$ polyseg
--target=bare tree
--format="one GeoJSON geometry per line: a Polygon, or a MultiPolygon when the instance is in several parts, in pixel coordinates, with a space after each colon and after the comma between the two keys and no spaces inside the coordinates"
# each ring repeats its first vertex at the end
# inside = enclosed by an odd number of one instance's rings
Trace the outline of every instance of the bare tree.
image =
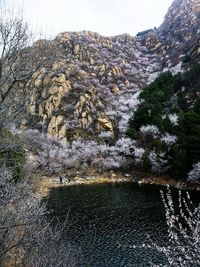
{"type": "Polygon", "coordinates": [[[172,193],[168,186],[167,192],[161,191],[161,195],[164,206],[165,212],[166,222],[167,226],[168,238],[167,242],[162,246],[156,243],[149,236],[149,243],[143,244],[140,246],[131,246],[135,249],[140,248],[144,248],[149,250],[155,250],[165,257],[165,263],[161,264],[155,264],[150,261],[150,266],[157,267],[165,267],[169,266],[174,267],[195,267],[200,266],[200,205],[195,206],[192,201],[188,192],[183,193],[179,190],[178,199],[174,200],[172,193]]]}
{"type": "Polygon", "coordinates": [[[200,204],[195,206],[190,197],[189,193],[180,191],[178,193],[178,199],[174,200],[172,193],[168,186],[167,192],[161,191],[161,195],[162,199],[164,205],[168,236],[168,240],[162,245],[158,244],[152,240],[151,236],[148,236],[149,242],[144,243],[140,246],[130,246],[134,249],[139,249],[139,248],[156,251],[161,255],[164,255],[165,262],[160,264],[156,264],[151,261],[148,266],[157,267],[195,267],[200,266],[200,204]]]}
{"type": "MultiPolygon", "coordinates": [[[[18,17],[14,15],[10,11],[6,11],[1,9],[0,26],[0,116],[2,118],[0,122],[1,127],[4,125],[8,118],[8,111],[9,113],[8,104],[12,101],[10,101],[9,97],[13,92],[14,85],[18,82],[23,81],[31,74],[29,68],[31,63],[28,59],[29,56],[27,52],[26,56],[26,60],[22,58],[22,51],[28,44],[30,39],[30,35],[27,24],[23,22],[22,17],[18,17]]],[[[14,112],[13,114],[9,114],[11,118],[14,116],[14,112]]],[[[18,106],[15,111],[17,111],[21,108],[18,106]]]]}
{"type": "MultiPolygon", "coordinates": [[[[0,266],[20,266],[39,267],[48,266],[52,267],[59,266],[75,266],[78,258],[77,250],[70,245],[63,237],[63,231],[67,231],[69,224],[67,220],[63,226],[59,223],[54,224],[46,219],[46,215],[47,211],[45,205],[41,204],[40,200],[33,191],[31,183],[21,174],[22,180],[15,178],[18,171],[15,166],[17,162],[17,157],[25,156],[25,152],[22,143],[18,143],[12,135],[5,133],[5,129],[12,120],[18,119],[26,108],[27,102],[27,93],[26,83],[39,68],[51,64],[56,52],[52,47],[51,42],[45,40],[41,40],[33,43],[33,36],[19,11],[19,14],[1,9],[0,12],[0,266]]],[[[22,169],[23,161],[16,167],[22,169]]]]}
{"type": "Polygon", "coordinates": [[[47,212],[45,205],[41,205],[40,201],[33,192],[30,182],[26,181],[22,182],[14,183],[12,179],[12,169],[3,166],[0,170],[0,253],[0,266],[19,266],[40,267],[75,266],[80,258],[79,251],[70,244],[64,237],[70,225],[69,221],[67,219],[64,224],[57,223],[52,226],[52,222],[47,220],[45,216],[47,212]]]}
{"type": "Polygon", "coordinates": [[[166,221],[168,228],[168,245],[161,247],[155,244],[154,245],[157,250],[165,255],[169,266],[176,266],[183,267],[187,266],[190,267],[196,266],[200,266],[200,204],[196,208],[192,202],[188,191],[184,197],[180,190],[179,193],[178,203],[174,202],[172,196],[171,189],[170,191],[169,187],[167,193],[161,192],[161,194],[165,209],[166,221]]]}
{"type": "Polygon", "coordinates": [[[0,14],[0,119],[0,126],[1,128],[18,116],[21,110],[25,108],[26,98],[27,97],[26,84],[31,77],[39,68],[48,64],[55,58],[56,50],[52,43],[47,40],[40,40],[34,43],[34,36],[19,11],[18,13],[0,9],[0,14]]]}
{"type": "MultiPolygon", "coordinates": [[[[53,47],[53,45],[50,41],[44,40],[40,40],[36,42],[33,42],[34,38],[27,24],[24,20],[20,11],[18,12],[6,10],[0,7],[0,142],[0,162],[2,158],[3,160],[7,167],[11,165],[6,163],[5,160],[11,161],[5,155],[11,155],[19,152],[17,148],[21,145],[15,143],[16,139],[14,138],[7,143],[8,139],[4,137],[5,128],[8,127],[11,122],[20,122],[25,115],[27,110],[29,93],[27,83],[38,69],[44,66],[51,64],[54,59],[57,52],[53,47]]],[[[7,132],[9,136],[11,135],[7,132]]]]}

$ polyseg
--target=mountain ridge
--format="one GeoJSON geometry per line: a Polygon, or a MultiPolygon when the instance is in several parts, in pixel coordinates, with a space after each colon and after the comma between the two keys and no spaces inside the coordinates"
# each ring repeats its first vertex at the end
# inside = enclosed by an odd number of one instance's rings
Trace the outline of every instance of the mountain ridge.
{"type": "Polygon", "coordinates": [[[89,138],[95,138],[103,131],[111,132],[112,137],[125,133],[130,116],[137,107],[138,102],[137,97],[142,88],[154,80],[158,75],[164,71],[170,70],[174,73],[187,69],[192,61],[198,61],[200,53],[199,24],[199,13],[200,1],[175,0],[169,9],[164,21],[159,28],[148,31],[141,35],[133,37],[127,34],[110,37],[105,37],[89,31],[59,33],[53,41],[42,40],[36,41],[35,46],[40,45],[48,51],[56,50],[54,61],[41,67],[26,84],[27,92],[27,118],[21,122],[21,128],[34,127],[39,128],[51,135],[60,138],[66,142],[80,137],[89,138]],[[188,12],[193,19],[192,24],[188,17],[179,17],[188,12]]]}

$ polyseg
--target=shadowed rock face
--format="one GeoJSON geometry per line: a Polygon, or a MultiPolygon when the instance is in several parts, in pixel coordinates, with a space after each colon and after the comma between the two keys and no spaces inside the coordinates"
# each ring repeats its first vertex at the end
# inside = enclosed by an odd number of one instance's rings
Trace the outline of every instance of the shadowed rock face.
{"type": "Polygon", "coordinates": [[[60,138],[65,141],[75,139],[79,137],[93,138],[103,131],[108,131],[114,133],[124,131],[123,122],[128,121],[128,114],[134,111],[137,105],[137,97],[138,93],[144,85],[154,80],[163,69],[170,69],[175,72],[188,65],[181,65],[182,60],[187,56],[195,60],[199,60],[200,47],[199,39],[200,31],[199,27],[200,23],[200,0],[175,0],[169,9],[162,25],[157,29],[152,30],[134,37],[126,34],[113,37],[104,37],[92,32],[61,33],[53,40],[50,43],[56,50],[53,62],[41,67],[26,84],[28,94],[27,105],[27,116],[30,127],[40,127],[49,134],[60,138]]]}
{"type": "Polygon", "coordinates": [[[165,66],[170,67],[175,65],[179,63],[186,55],[190,57],[191,60],[199,59],[200,26],[200,0],[175,0],[172,4],[167,13],[165,17],[164,21],[158,29],[152,32],[145,36],[144,41],[149,49],[161,55],[165,66]]]}
{"type": "Polygon", "coordinates": [[[169,9],[162,24],[159,28],[159,31],[167,38],[173,37],[177,39],[177,41],[181,42],[186,41],[193,38],[198,32],[199,28],[200,16],[200,1],[198,0],[176,0],[169,9]]]}

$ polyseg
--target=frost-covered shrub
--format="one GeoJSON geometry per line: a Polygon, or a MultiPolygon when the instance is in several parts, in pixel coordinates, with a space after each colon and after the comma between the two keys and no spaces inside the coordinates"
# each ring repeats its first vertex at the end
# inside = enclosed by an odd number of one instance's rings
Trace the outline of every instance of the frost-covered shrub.
{"type": "Polygon", "coordinates": [[[127,131],[129,120],[131,116],[132,115],[130,115],[127,113],[121,113],[120,116],[121,114],[121,118],[118,124],[118,128],[120,133],[123,134],[127,131]]]}
{"type": "Polygon", "coordinates": [[[49,136],[40,132],[36,130],[28,130],[24,132],[19,131],[15,131],[15,134],[19,134],[23,140],[25,146],[27,147],[28,151],[27,163],[25,164],[33,171],[39,169],[44,171],[49,174],[53,174],[70,168],[76,164],[76,158],[70,150],[68,145],[64,143],[60,140],[54,137],[49,136]]]}
{"type": "MultiPolygon", "coordinates": [[[[41,169],[49,173],[50,174],[52,174],[63,171],[76,166],[76,159],[73,154],[70,153],[70,149],[65,145],[55,145],[57,144],[49,146],[44,150],[38,150],[37,155],[37,162],[41,169]]],[[[48,143],[48,138],[46,142],[48,143]]]]}
{"type": "Polygon", "coordinates": [[[168,170],[169,166],[168,163],[168,159],[167,161],[165,153],[159,153],[159,154],[154,151],[151,151],[148,156],[151,167],[152,172],[158,173],[162,173],[168,170]]]}
{"type": "Polygon", "coordinates": [[[115,147],[118,152],[123,155],[129,155],[133,154],[134,146],[135,142],[129,138],[125,138],[123,137],[121,138],[116,142],[115,147]]]}
{"type": "Polygon", "coordinates": [[[91,163],[94,158],[97,157],[97,156],[99,152],[99,147],[97,142],[93,141],[85,141],[81,139],[75,141],[74,142],[73,140],[71,148],[69,148],[69,152],[71,156],[81,163],[91,163]]]}
{"type": "Polygon", "coordinates": [[[118,168],[122,167],[124,159],[120,156],[116,155],[111,157],[110,156],[105,158],[103,157],[98,158],[94,159],[94,166],[95,166],[101,169],[102,170],[109,170],[120,169],[118,168]]]}
{"type": "Polygon", "coordinates": [[[157,137],[160,133],[160,132],[157,126],[153,125],[145,125],[147,126],[142,126],[140,127],[140,131],[144,136],[148,136],[157,137]]]}
{"type": "MultiPolygon", "coordinates": [[[[120,134],[122,134],[126,133],[128,127],[128,123],[132,115],[134,110],[136,110],[139,103],[140,102],[138,98],[139,94],[138,88],[136,92],[132,90],[128,91],[127,92],[127,88],[123,88],[123,86],[119,89],[121,89],[120,94],[117,98],[113,98],[113,94],[110,102],[106,109],[106,115],[110,118],[118,122],[118,129],[120,134]]],[[[106,99],[108,99],[107,95],[106,94],[106,99]]]]}
{"type": "Polygon", "coordinates": [[[188,181],[196,182],[200,182],[200,162],[197,163],[193,165],[193,169],[188,173],[188,181]]]}
{"type": "Polygon", "coordinates": [[[140,103],[139,97],[140,91],[138,91],[138,92],[134,94],[130,99],[129,97],[128,104],[130,109],[135,110],[136,110],[138,106],[140,103]]]}
{"type": "MultiPolygon", "coordinates": [[[[93,166],[99,168],[103,170],[108,170],[120,168],[125,162],[125,158],[121,158],[129,153],[130,153],[134,143],[131,139],[127,138],[123,138],[118,141],[116,146],[110,146],[103,143],[98,143],[97,141],[80,139],[74,141],[70,144],[66,144],[58,139],[39,133],[41,132],[35,131],[30,130],[23,133],[21,133],[23,137],[24,141],[29,147],[30,151],[34,154],[34,167],[35,169],[39,168],[45,172],[49,174],[53,174],[61,172],[64,172],[69,169],[75,169],[80,168],[83,166],[93,166]]],[[[103,133],[99,136],[106,136],[110,137],[112,133],[108,132],[103,133]]]]}
{"type": "Polygon", "coordinates": [[[178,125],[178,120],[179,118],[177,114],[169,114],[168,118],[169,116],[169,119],[174,126],[178,125]]]}
{"type": "Polygon", "coordinates": [[[135,147],[134,150],[134,159],[136,164],[141,164],[143,162],[142,159],[145,152],[146,151],[142,148],[135,147]]]}
{"type": "Polygon", "coordinates": [[[99,135],[100,138],[106,138],[104,139],[108,138],[111,138],[113,135],[114,134],[110,131],[102,131],[99,135]]]}
{"type": "Polygon", "coordinates": [[[177,137],[169,134],[167,133],[161,137],[161,141],[163,141],[169,146],[170,146],[176,143],[177,139],[177,137]]]}
{"type": "Polygon", "coordinates": [[[69,153],[70,153],[72,158],[74,158],[81,163],[86,163],[98,168],[100,168],[103,170],[108,170],[117,169],[123,166],[124,163],[126,159],[122,157],[130,154],[133,148],[133,141],[127,138],[122,138],[117,141],[116,145],[111,146],[104,144],[106,143],[100,144],[95,141],[89,141],[85,142],[82,140],[78,140],[75,142],[73,142],[72,146],[69,153]]]}

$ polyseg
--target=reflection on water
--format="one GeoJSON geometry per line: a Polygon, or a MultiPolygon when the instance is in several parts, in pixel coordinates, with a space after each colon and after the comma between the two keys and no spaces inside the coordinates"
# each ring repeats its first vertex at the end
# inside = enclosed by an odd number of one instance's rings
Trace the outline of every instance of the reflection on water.
{"type": "Polygon", "coordinates": [[[52,213],[61,219],[64,219],[68,213],[69,219],[72,223],[70,229],[66,231],[66,240],[70,241],[73,246],[80,249],[84,261],[80,263],[79,267],[112,267],[125,266],[129,267],[134,266],[151,266],[149,262],[162,263],[166,260],[154,250],[139,248],[135,249],[131,246],[140,246],[145,243],[155,242],[160,245],[167,242],[167,234],[163,207],[160,196],[160,187],[148,186],[140,187],[131,183],[123,184],[78,185],[67,187],[56,188],[51,191],[48,201],[48,206],[52,213]],[[152,238],[149,242],[148,235],[152,238]]]}

